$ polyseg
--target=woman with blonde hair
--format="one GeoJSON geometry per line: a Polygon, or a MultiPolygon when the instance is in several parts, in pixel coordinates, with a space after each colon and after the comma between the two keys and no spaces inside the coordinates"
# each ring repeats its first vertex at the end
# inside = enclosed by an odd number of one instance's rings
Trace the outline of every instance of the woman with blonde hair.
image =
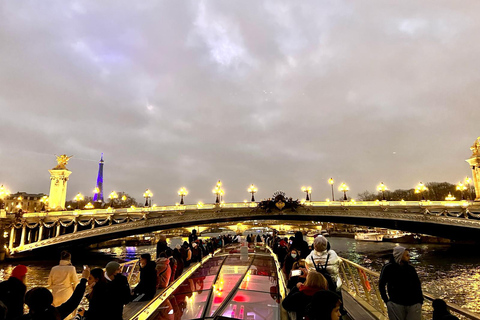
{"type": "Polygon", "coordinates": [[[296,319],[303,319],[307,305],[312,301],[314,294],[320,291],[324,290],[328,290],[328,283],[324,276],[320,273],[315,271],[309,271],[307,275],[305,283],[298,283],[290,292],[287,297],[283,300],[282,305],[287,311],[296,313],[296,319]]]}

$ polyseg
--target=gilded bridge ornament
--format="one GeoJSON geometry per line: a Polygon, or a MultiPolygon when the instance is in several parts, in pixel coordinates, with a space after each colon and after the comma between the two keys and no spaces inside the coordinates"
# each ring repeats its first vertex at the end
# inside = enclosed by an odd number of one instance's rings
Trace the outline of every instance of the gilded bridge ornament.
{"type": "Polygon", "coordinates": [[[470,147],[470,150],[472,150],[472,156],[480,156],[480,137],[479,137],[475,140],[474,144],[470,147]]]}
{"type": "Polygon", "coordinates": [[[60,156],[56,156],[57,164],[57,166],[53,169],[67,169],[66,166],[69,160],[70,159],[74,156],[68,156],[65,154],[64,154],[60,156]]]}

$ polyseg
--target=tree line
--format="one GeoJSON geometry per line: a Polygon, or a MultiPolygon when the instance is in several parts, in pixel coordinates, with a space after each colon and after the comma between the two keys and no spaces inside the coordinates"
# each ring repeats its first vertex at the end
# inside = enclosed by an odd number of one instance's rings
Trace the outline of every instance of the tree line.
{"type": "MultiPolygon", "coordinates": [[[[407,189],[397,189],[393,191],[387,190],[384,193],[386,201],[399,201],[403,200],[408,201],[418,201],[423,199],[434,201],[445,201],[445,198],[450,194],[456,198],[455,200],[460,200],[465,199],[470,200],[475,198],[475,191],[473,186],[468,186],[466,190],[462,192],[456,189],[457,185],[446,182],[429,182],[424,185],[429,189],[420,193],[415,193],[415,188],[407,189]]],[[[382,200],[383,196],[381,191],[377,192],[370,192],[368,190],[358,194],[358,201],[369,201],[382,200]]]]}

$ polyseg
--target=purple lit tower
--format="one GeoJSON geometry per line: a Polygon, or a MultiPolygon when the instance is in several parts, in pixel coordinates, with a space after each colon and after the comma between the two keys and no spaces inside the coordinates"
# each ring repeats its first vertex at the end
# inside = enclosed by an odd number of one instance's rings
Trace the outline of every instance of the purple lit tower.
{"type": "Polygon", "coordinates": [[[98,202],[102,203],[104,202],[103,191],[103,165],[104,167],[103,152],[101,155],[101,159],[99,163],[99,167],[95,191],[94,198],[93,197],[94,202],[98,202]]]}

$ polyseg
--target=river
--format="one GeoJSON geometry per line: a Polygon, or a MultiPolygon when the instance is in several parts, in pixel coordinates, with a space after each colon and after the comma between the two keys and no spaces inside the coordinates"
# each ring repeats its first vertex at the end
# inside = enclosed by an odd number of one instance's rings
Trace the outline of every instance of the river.
{"type": "MultiPolygon", "coordinates": [[[[432,244],[401,244],[411,251],[411,264],[416,268],[422,283],[422,287],[424,291],[443,298],[448,301],[475,312],[480,313],[480,299],[478,295],[480,282],[480,253],[477,246],[468,245],[432,244]]],[[[340,256],[373,270],[380,272],[381,268],[385,262],[388,255],[396,244],[385,242],[363,242],[348,238],[342,238],[330,237],[331,246],[340,256]]],[[[80,274],[82,265],[87,264],[93,267],[104,267],[109,260],[116,259],[129,260],[138,258],[143,253],[155,254],[155,246],[143,246],[141,247],[117,247],[92,251],[72,252],[72,261],[80,274]]],[[[46,285],[48,275],[51,268],[59,262],[55,257],[46,255],[36,259],[26,260],[0,264],[0,281],[9,275],[13,266],[19,263],[25,264],[29,269],[27,276],[27,287],[46,285]]],[[[306,240],[310,243],[314,240],[310,238],[306,240]]]]}

